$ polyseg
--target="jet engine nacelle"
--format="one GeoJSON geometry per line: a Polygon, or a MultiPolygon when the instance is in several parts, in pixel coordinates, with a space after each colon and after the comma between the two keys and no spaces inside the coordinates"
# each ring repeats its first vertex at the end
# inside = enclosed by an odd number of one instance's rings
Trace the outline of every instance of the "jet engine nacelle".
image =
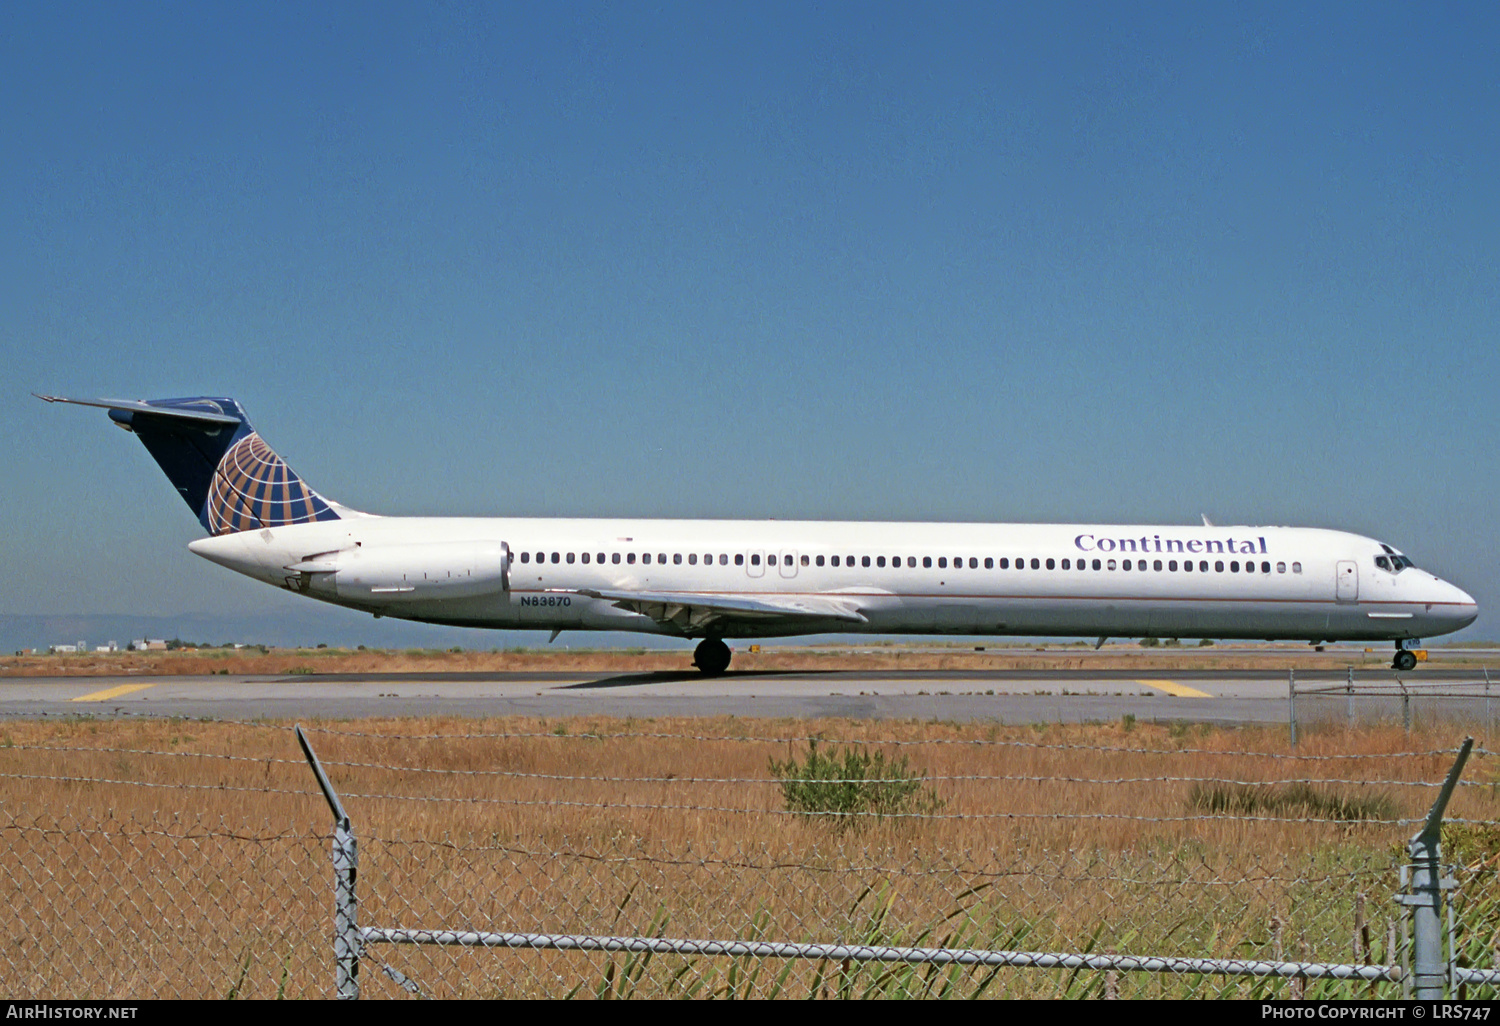
{"type": "Polygon", "coordinates": [[[476,597],[500,593],[508,589],[509,549],[504,542],[436,542],[363,546],[315,556],[290,568],[310,577],[308,592],[323,592],[340,600],[353,600],[381,605],[451,598],[476,597]]]}

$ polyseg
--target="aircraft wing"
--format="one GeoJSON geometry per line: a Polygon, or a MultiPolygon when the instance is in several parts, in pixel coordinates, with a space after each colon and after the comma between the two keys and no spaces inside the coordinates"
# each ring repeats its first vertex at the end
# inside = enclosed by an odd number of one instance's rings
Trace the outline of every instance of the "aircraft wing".
{"type": "Polygon", "coordinates": [[[810,620],[833,620],[863,624],[868,621],[851,599],[833,596],[759,594],[739,595],[580,589],[575,593],[610,601],[617,607],[647,616],[664,626],[674,628],[686,634],[697,634],[715,623],[730,622],[752,623],[763,626],[783,622],[803,624],[810,620]]]}

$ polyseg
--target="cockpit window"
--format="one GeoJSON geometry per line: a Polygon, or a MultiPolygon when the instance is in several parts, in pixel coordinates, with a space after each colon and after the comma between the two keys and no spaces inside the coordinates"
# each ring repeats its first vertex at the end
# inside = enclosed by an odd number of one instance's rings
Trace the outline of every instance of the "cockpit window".
{"type": "Polygon", "coordinates": [[[1394,574],[1399,573],[1405,569],[1414,567],[1414,563],[1407,557],[1393,552],[1388,556],[1384,555],[1375,557],[1375,565],[1394,574]]]}

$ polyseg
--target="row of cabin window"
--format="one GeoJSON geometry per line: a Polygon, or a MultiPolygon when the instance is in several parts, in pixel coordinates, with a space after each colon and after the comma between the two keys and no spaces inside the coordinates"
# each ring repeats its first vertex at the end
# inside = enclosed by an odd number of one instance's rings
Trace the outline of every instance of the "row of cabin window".
{"type": "MultiPolygon", "coordinates": [[[[1091,566],[1093,570],[1147,570],[1179,572],[1179,560],[1149,561],[1144,559],[1102,560],[1094,557],[1091,566]]],[[[1090,570],[1090,560],[1061,558],[1060,570],[1090,570]]],[[[1255,561],[1234,561],[1228,563],[1229,572],[1255,573],[1257,568],[1255,561]]],[[[1059,569],[1058,559],[1031,557],[1030,569],[1059,569]]],[[[575,562],[575,553],[553,552],[549,561],[554,564],[575,562]]],[[[825,566],[825,556],[810,557],[805,554],[799,557],[802,566],[825,566]]],[[[998,559],[999,570],[1011,569],[1013,563],[1007,556],[998,559]]],[[[887,556],[875,556],[872,565],[879,568],[887,567],[887,556]]],[[[1259,563],[1259,572],[1270,575],[1273,566],[1268,560],[1259,563]]],[[[937,569],[949,569],[949,557],[936,557],[937,569]]],[[[952,557],[952,569],[964,568],[966,557],[952,557]]],[[[685,555],[687,565],[698,565],[699,556],[696,552],[685,555]]],[[[1181,561],[1181,572],[1192,572],[1195,568],[1194,561],[1181,561]]],[[[1197,572],[1209,572],[1210,563],[1203,559],[1196,564],[1197,572]]],[[[981,561],[976,557],[967,557],[967,568],[978,569],[981,561]]],[[[729,565],[732,557],[727,554],[717,554],[718,565],[729,565]]],[[[994,569],[997,561],[992,557],[983,558],[984,569],[994,569]]],[[[744,554],[733,554],[733,565],[743,566],[746,558],[744,554]]],[[[749,556],[751,566],[761,566],[761,554],[755,553],[749,556]]],[[[637,553],[623,554],[623,563],[637,563],[637,553]]],[[[907,568],[917,568],[917,556],[904,557],[907,568]]],[[[775,553],[765,556],[766,565],[777,566],[778,557],[775,553]]],[[[934,557],[921,557],[922,568],[933,568],[934,557]]],[[[547,552],[536,552],[535,561],[540,564],[548,562],[547,552]]],[[[709,553],[702,556],[703,565],[713,565],[716,555],[709,553]]],[[[1213,562],[1214,572],[1225,572],[1226,564],[1223,560],[1213,562]]],[[[1275,573],[1287,573],[1287,563],[1278,561],[1275,565],[1275,573]]],[[[642,553],[639,561],[645,565],[653,562],[652,553],[642,553]]],[[[839,568],[841,556],[828,556],[828,565],[839,568]]],[[[531,563],[532,553],[524,551],[519,554],[521,563],[531,563]]],[[[671,562],[680,566],[685,560],[682,553],[673,554],[671,562]]],[[[901,567],[903,557],[890,557],[890,567],[901,567]]],[[[1014,568],[1020,570],[1027,567],[1026,559],[1016,558],[1014,568]]],[[[872,566],[871,556],[859,557],[859,566],[872,566]]],[[[665,565],[669,560],[666,554],[660,553],[654,558],[657,563],[665,565]]],[[[1292,562],[1290,571],[1299,575],[1302,571],[1301,562],[1292,562]]],[[[609,554],[612,564],[622,563],[622,553],[609,554]]],[[[855,567],[856,556],[845,556],[844,566],[855,567]]],[[[601,552],[592,557],[599,564],[606,563],[606,554],[601,552]]],[[[591,553],[581,553],[581,562],[587,565],[591,562],[591,553]]],[[[785,562],[790,563],[793,557],[785,556],[785,562]]]]}

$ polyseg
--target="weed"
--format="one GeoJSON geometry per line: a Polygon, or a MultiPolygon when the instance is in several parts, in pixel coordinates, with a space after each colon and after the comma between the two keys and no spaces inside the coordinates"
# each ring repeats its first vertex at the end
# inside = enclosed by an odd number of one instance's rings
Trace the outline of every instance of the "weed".
{"type": "Polygon", "coordinates": [[[816,740],[810,740],[803,762],[791,757],[785,762],[771,759],[770,771],[779,781],[788,810],[810,816],[829,815],[841,827],[849,825],[856,817],[868,815],[881,816],[930,813],[941,806],[941,801],[925,785],[925,775],[911,770],[906,756],[888,760],[882,751],[871,752],[859,746],[819,751],[816,740]]]}
{"type": "Polygon", "coordinates": [[[1248,816],[1261,815],[1327,819],[1339,821],[1384,820],[1398,818],[1398,808],[1394,798],[1386,792],[1364,795],[1347,795],[1301,783],[1284,785],[1234,786],[1195,784],[1189,794],[1188,803],[1191,808],[1212,815],[1248,816]]]}

